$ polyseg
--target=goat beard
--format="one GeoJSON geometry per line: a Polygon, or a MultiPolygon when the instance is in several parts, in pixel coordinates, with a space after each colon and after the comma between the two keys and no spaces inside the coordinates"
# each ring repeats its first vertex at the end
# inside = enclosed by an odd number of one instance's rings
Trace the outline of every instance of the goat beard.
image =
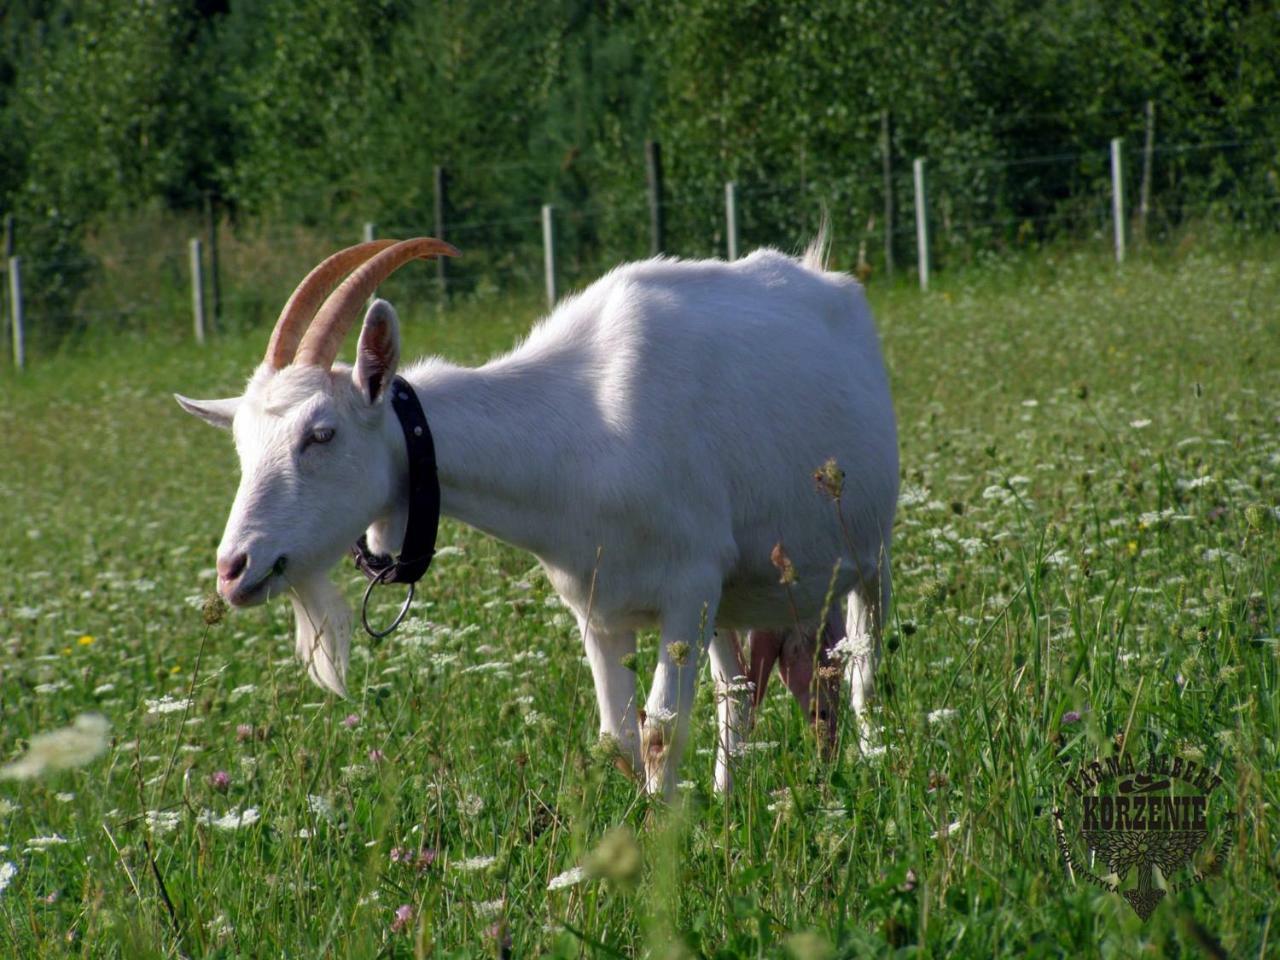
{"type": "Polygon", "coordinates": [[[349,660],[352,614],[341,593],[323,571],[292,582],[290,598],[294,609],[296,622],[295,652],[297,657],[307,665],[309,676],[316,684],[342,697],[346,696],[345,677],[349,660]]]}

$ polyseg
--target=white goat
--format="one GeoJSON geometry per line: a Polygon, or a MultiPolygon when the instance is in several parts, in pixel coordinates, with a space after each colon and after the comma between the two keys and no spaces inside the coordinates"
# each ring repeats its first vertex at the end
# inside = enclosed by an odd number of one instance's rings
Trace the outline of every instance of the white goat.
{"type": "MultiPolygon", "coordinates": [[[[578,622],[594,678],[602,734],[615,738],[625,761],[652,792],[671,792],[685,739],[701,653],[708,648],[719,704],[716,788],[728,789],[731,763],[749,721],[751,680],[757,703],[774,664],[806,707],[818,678],[815,712],[834,731],[833,646],[847,631],[852,705],[860,712],[871,691],[890,585],[889,545],[899,483],[895,420],[876,330],[862,291],[851,277],[825,272],[820,242],[800,260],[766,249],[736,262],[657,259],[621,266],[557,308],[513,351],[473,370],[428,358],[403,373],[425,408],[435,440],[443,513],[534,554],[578,622]],[[657,670],[643,711],[637,709],[635,674],[622,661],[636,649],[635,630],[657,624],[661,631],[657,670]],[[849,607],[844,624],[835,612],[824,632],[817,621],[833,587],[849,607]],[[814,470],[832,458],[846,474],[837,500],[838,473],[815,487],[814,470]],[[753,628],[750,665],[743,664],[735,629],[753,628]]],[[[234,605],[251,605],[290,589],[297,616],[297,649],[317,683],[343,694],[351,615],[326,573],[364,531],[375,553],[399,551],[407,520],[407,445],[386,395],[399,361],[398,320],[389,303],[376,300],[364,316],[354,368],[332,365],[346,332],[379,282],[409,259],[457,252],[437,240],[362,243],[333,256],[306,278],[283,310],[266,355],[242,397],[206,402],[177,398],[186,411],[233,431],[243,476],[218,551],[219,591],[234,605]],[[351,269],[310,323],[320,299],[351,269]]]]}

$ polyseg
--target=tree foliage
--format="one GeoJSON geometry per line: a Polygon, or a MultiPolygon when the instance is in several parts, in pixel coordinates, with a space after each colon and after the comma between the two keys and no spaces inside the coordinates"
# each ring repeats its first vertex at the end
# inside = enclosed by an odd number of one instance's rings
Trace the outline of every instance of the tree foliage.
{"type": "Polygon", "coordinates": [[[960,0],[956,2],[700,0],[650,5],[633,0],[464,3],[453,0],[316,0],[268,5],[234,0],[12,0],[0,21],[0,208],[18,215],[22,248],[67,264],[83,231],[121,211],[153,205],[196,210],[211,197],[238,216],[324,226],[349,216],[416,231],[432,225],[432,166],[449,170],[450,222],[468,225],[458,241],[486,252],[465,270],[530,263],[538,241],[537,206],[555,202],[567,268],[644,253],[642,143],[661,140],[669,178],[668,247],[684,254],[723,252],[721,189],[728,178],[740,183],[744,242],[794,244],[810,231],[823,204],[846,240],[874,232],[883,204],[881,118],[887,111],[900,225],[910,221],[909,160],[927,156],[941,256],[1080,225],[1095,228],[1105,211],[1106,143],[1124,136],[1135,184],[1148,100],[1155,105],[1158,155],[1151,189],[1156,207],[1172,221],[1210,209],[1275,224],[1280,160],[1280,19],[1272,6],[1240,0],[1066,0],[960,0]]]}

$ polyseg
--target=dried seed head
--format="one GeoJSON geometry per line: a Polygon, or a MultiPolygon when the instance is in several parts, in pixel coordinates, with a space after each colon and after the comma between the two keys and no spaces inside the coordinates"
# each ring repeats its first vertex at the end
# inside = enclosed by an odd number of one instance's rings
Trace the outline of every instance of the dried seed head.
{"type": "Polygon", "coordinates": [[[794,566],[781,541],[779,541],[772,550],[770,558],[772,563],[780,575],[779,583],[785,585],[795,584],[797,578],[794,566]]]}
{"type": "Polygon", "coordinates": [[[787,955],[797,960],[828,960],[835,955],[836,951],[830,943],[818,933],[811,931],[803,931],[790,934],[784,941],[787,951],[787,955]]]}
{"type": "Polygon", "coordinates": [[[205,597],[202,607],[202,615],[204,623],[208,625],[215,625],[221,622],[227,610],[227,606],[223,598],[214,592],[205,597]]]}
{"type": "Polygon", "coordinates": [[[682,641],[676,641],[671,643],[667,647],[668,653],[677,666],[683,666],[686,664],[690,650],[689,644],[682,641]]]}
{"type": "Polygon", "coordinates": [[[834,457],[829,459],[813,473],[813,478],[818,490],[834,500],[838,500],[842,495],[845,473],[838,466],[834,457]]]}
{"type": "Polygon", "coordinates": [[[590,751],[590,755],[595,762],[603,766],[614,763],[615,759],[621,755],[621,748],[618,739],[610,734],[605,733],[601,735],[590,751]]]}
{"type": "Polygon", "coordinates": [[[630,828],[624,826],[615,828],[604,835],[595,849],[588,854],[585,865],[590,875],[602,877],[616,883],[630,884],[639,876],[642,866],[642,854],[638,843],[630,828]]]}

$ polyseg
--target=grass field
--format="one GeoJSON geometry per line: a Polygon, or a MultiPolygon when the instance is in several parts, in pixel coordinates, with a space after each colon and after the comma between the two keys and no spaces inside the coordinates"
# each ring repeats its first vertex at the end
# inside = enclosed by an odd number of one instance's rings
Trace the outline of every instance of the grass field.
{"type": "MultiPolygon", "coordinates": [[[[610,956],[1280,956],[1280,537],[1280,246],[1187,240],[1119,268],[1100,256],[1063,250],[938,276],[932,293],[872,286],[899,414],[904,484],[895,549],[895,603],[876,710],[884,752],[861,757],[847,716],[835,760],[824,763],[794,702],[775,684],[727,802],[710,792],[714,719],[710,684],[702,683],[679,802],[669,807],[640,796],[595,747],[595,698],[572,622],[530,557],[450,523],[409,625],[379,646],[357,636],[346,702],[322,694],[292,659],[291,614],[283,600],[205,624],[214,552],[238,477],[229,439],[183,415],[169,396],[235,393],[260,355],[267,331],[197,349],[174,336],[95,342],[0,380],[0,643],[0,760],[17,758],[31,737],[97,711],[111,722],[109,749],[86,767],[0,783],[0,957],[207,957],[610,956]],[[1120,750],[1139,759],[1152,750],[1205,764],[1225,780],[1212,810],[1236,815],[1221,873],[1168,896],[1144,924],[1121,897],[1065,875],[1050,811],[1070,803],[1067,773],[1120,750]]],[[[474,306],[439,317],[401,303],[408,355],[431,350],[471,362],[509,344],[536,316],[532,304],[474,306]]],[[[651,676],[656,637],[642,637],[639,676],[651,676]]],[[[338,575],[356,597],[356,573],[346,564],[338,575]]]]}

